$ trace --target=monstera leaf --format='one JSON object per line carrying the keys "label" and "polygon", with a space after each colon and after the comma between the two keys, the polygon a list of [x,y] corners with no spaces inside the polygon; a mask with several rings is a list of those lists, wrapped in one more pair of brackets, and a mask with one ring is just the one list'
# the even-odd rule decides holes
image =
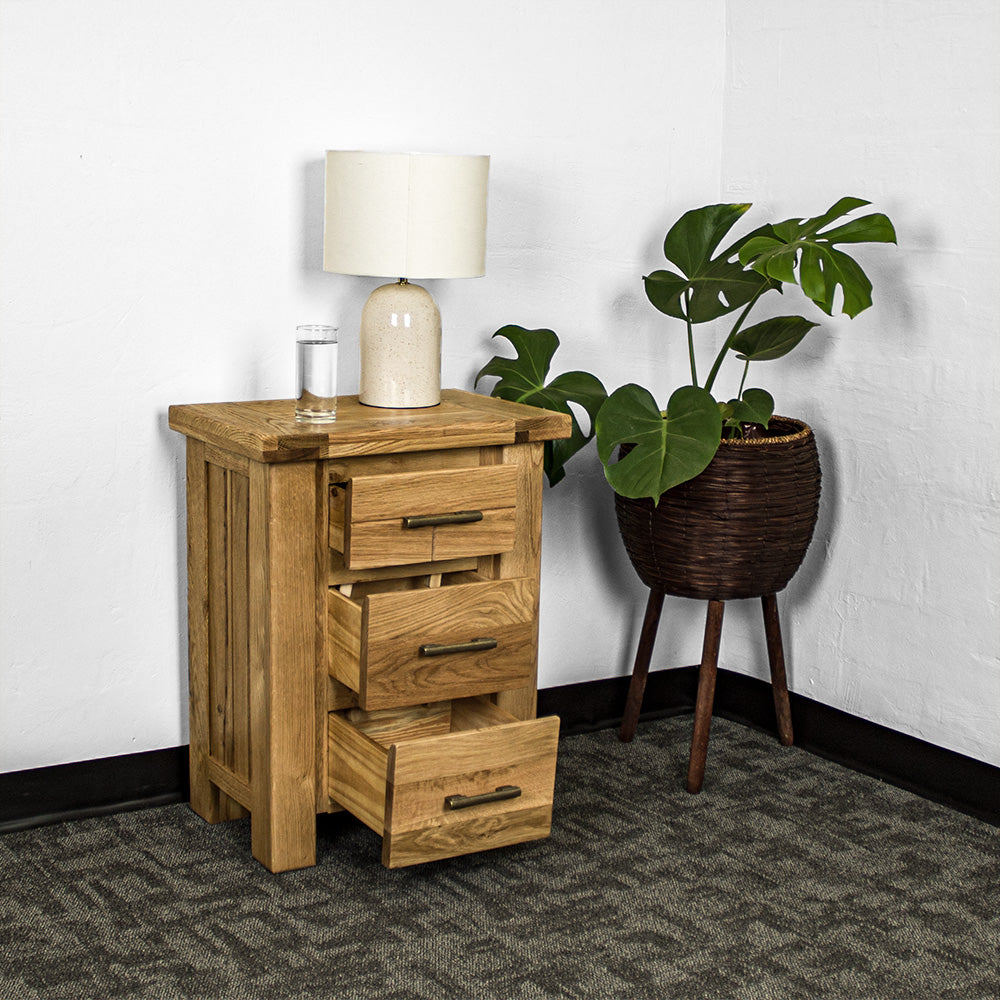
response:
{"label": "monstera leaf", "polygon": [[794,349],[809,331],[819,325],[798,316],[782,316],[769,319],[740,331],[730,342],[730,348],[738,352],[737,356],[740,360],[747,361],[773,360],[784,356]]}
{"label": "monstera leaf", "polygon": [[[545,384],[552,358],[560,343],[557,335],[549,329],[530,330],[514,325],[508,325],[495,332],[492,337],[502,337],[512,344],[518,356],[514,359],[495,355],[477,374],[475,384],[485,377],[494,376],[500,379],[491,392],[491,396],[569,414],[572,420],[572,433],[569,439],[545,442],[545,470],[551,487],[564,478],[566,462],[593,438],[597,412],[608,397],[603,385],[594,375],[579,371],[566,373]],[[590,432],[584,433],[569,402],[577,403],[589,414]]]}
{"label": "monstera leaf", "polygon": [[658,270],[643,278],[647,297],[659,311],[676,318],[690,318],[692,323],[701,323],[715,319],[745,305],[767,286],[778,287],[765,273],[746,269],[737,258],[738,251],[747,240],[770,233],[770,226],[765,226],[742,238],[722,252],[716,254],[720,241],[751,206],[747,204],[719,204],[688,211],[669,229],[664,242],[664,255],[681,271]]}
{"label": "monstera leaf", "polygon": [[[722,418],[717,403],[706,390],[693,386],[682,386],[671,395],[665,413],[661,413],[652,395],[639,385],[627,384],[611,394],[597,416],[597,445],[607,480],[617,493],[633,499],[649,497],[656,503],[663,492],[697,475],[706,468],[718,449],[721,437]],[[623,459],[612,464],[614,452],[620,443],[635,445]]]}
{"label": "monstera leaf", "polygon": [[742,432],[742,424],[758,424],[766,428],[773,414],[774,400],[770,393],[763,389],[751,388],[745,390],[740,397],[719,406],[724,425],[727,429],[727,436],[739,436]]}
{"label": "monstera leaf", "polygon": [[791,219],[771,226],[770,232],[754,235],[745,241],[739,251],[739,263],[775,281],[797,284],[827,315],[832,315],[837,287],[843,292],[843,312],[852,318],[871,305],[871,282],[856,261],[834,245],[867,242],[896,243],[896,236],[892,223],[884,214],[875,213],[849,221],[838,227],[821,232],[825,227],[855,209],[870,204],[865,200],[847,197],[839,200],[823,215],[804,220]]}

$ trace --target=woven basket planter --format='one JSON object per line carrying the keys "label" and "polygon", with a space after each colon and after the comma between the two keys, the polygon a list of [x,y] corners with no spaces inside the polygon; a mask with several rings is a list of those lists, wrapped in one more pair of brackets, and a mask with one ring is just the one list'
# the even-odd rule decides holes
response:
{"label": "woven basket planter", "polygon": [[721,601],[774,594],[784,588],[798,569],[810,543],[818,513],[821,474],[814,435],[807,425],[792,418],[772,417],[766,438],[724,440],[712,462],[700,475],[664,493],[656,507],[650,499],[633,500],[616,495],[616,512],[624,545],[639,576],[648,587],[676,596]]}

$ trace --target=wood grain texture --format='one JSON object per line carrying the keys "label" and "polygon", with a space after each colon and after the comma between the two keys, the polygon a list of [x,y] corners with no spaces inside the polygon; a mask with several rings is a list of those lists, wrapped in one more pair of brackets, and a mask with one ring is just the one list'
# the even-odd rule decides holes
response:
{"label": "wood grain texture", "polygon": [[515,506],[517,491],[517,473],[513,467],[499,465],[354,477],[349,484],[351,521],[381,520],[400,517],[510,507]]}
{"label": "wood grain texture", "polygon": [[384,832],[385,800],[389,749],[362,733],[339,713],[331,713],[328,720],[329,756],[328,784],[330,797],[381,836]]}
{"label": "wood grain texture", "polygon": [[332,654],[329,641],[328,624],[328,590],[330,499],[326,463],[311,463],[315,502],[314,508],[312,577],[313,615],[312,635],[314,655],[313,664],[313,743],[315,812],[321,813],[339,810],[340,806],[333,803],[328,794],[327,761],[327,700],[330,683],[330,658]]}
{"label": "wood grain texture", "polygon": [[572,428],[569,416],[502,401],[458,390],[443,390],[440,406],[414,410],[393,410],[362,406],[355,396],[339,397],[337,422],[328,426],[295,423],[293,400],[198,404],[169,407],[170,428],[225,450],[263,462],[302,461],[371,454],[424,451],[450,447],[467,447],[569,437]]}
{"label": "wood grain texture", "polygon": [[[231,695],[227,668],[232,666],[227,662],[228,628],[227,506],[226,469],[213,464],[207,464],[208,553],[209,661],[209,748],[211,757],[226,765],[225,726],[227,714],[231,716],[231,705],[227,705],[227,697]],[[231,818],[224,800],[221,806],[223,818]]]}
{"label": "wood grain texture", "polygon": [[[438,698],[455,698],[516,687],[530,681],[534,667],[534,630],[535,586],[531,580],[517,579],[448,585],[433,589],[372,594],[365,598],[367,627],[360,693],[363,707],[386,707]],[[449,645],[486,637],[498,640],[496,649],[428,657],[420,655],[421,644]]]}
{"label": "wood grain texture", "polygon": [[531,719],[537,715],[537,652],[538,600],[540,589],[541,539],[544,447],[540,442],[500,448],[482,450],[484,464],[489,461],[515,466],[518,472],[518,503],[516,509],[515,546],[508,552],[481,560],[480,571],[485,575],[501,578],[521,577],[535,581],[535,603],[533,619],[532,654],[533,673],[527,684],[519,688],[499,692],[496,697],[497,704],[519,719]]}
{"label": "wood grain texture", "polygon": [[249,782],[245,777],[237,774],[231,769],[215,760],[209,760],[208,765],[208,772],[212,781],[226,796],[243,810],[243,815],[248,815],[249,806],[251,802],[251,794]]}
{"label": "wood grain texture", "polygon": [[[464,766],[493,781],[516,768],[554,770],[554,744],[547,763],[486,759],[494,732],[534,717],[542,441],[569,435],[569,417],[448,389],[439,407],[391,412],[341,399],[336,425],[296,425],[291,400],[171,407],[170,425],[188,436],[189,612],[192,804],[211,821],[240,813],[250,804],[252,853],[274,872],[315,863],[315,813],[348,806],[380,833],[385,830],[389,756],[402,753],[401,787],[420,782],[404,778],[414,748],[462,737],[470,740]],[[403,831],[386,848],[396,865],[420,854],[438,856],[545,835],[552,793],[546,806],[521,802],[502,818],[481,802],[445,842],[436,841],[435,824]],[[461,509],[484,510],[483,522],[432,526],[430,549],[402,553],[376,532],[367,544],[378,566],[347,566],[355,525],[384,525],[410,515],[448,513]],[[450,644],[496,634],[502,653],[449,653],[410,669],[414,629],[426,627],[420,642]],[[354,521],[343,484],[368,478],[356,494],[372,521]],[[441,699],[487,692],[511,712],[459,698],[445,711]],[[515,727],[501,741],[519,758],[523,739]],[[485,598],[467,606],[466,587],[486,582]],[[380,688],[362,712],[360,692]],[[398,799],[402,817],[419,796]],[[345,584],[346,593],[330,598],[330,584]],[[417,501],[405,512],[396,507],[401,497]],[[425,594],[442,602],[424,607]]]}
{"label": "wood grain texture", "polygon": [[507,552],[513,548],[516,540],[516,507],[507,507],[499,509],[484,509],[482,521],[467,524],[441,525],[433,528],[432,559],[436,562],[471,556]]}
{"label": "wood grain texture", "polygon": [[397,708],[369,711],[358,708],[342,713],[344,718],[358,731],[387,747],[392,744],[441,735],[450,732],[452,728],[452,701],[443,701],[418,705],[413,705]]}
{"label": "wood grain texture", "polygon": [[[325,691],[325,697],[322,702],[324,706],[324,713],[358,707],[358,697],[356,692],[334,678],[330,675]],[[326,728],[324,725],[324,735]]]}
{"label": "wood grain texture", "polygon": [[355,692],[361,690],[363,615],[363,608],[359,601],[344,595],[334,588],[329,588],[328,595],[329,667],[330,675]]}
{"label": "wood grain texture", "polygon": [[335,586],[347,583],[387,580],[396,578],[471,570],[476,570],[478,563],[476,557],[380,567],[370,567],[363,569],[347,569],[343,562],[342,554],[332,549],[329,553],[328,585]]}
{"label": "wood grain texture", "polygon": [[[506,551],[513,548],[518,481],[515,467],[499,465],[395,472],[353,476],[342,490],[335,486],[331,511],[331,541],[343,552],[346,565],[352,570],[384,566],[452,559]],[[447,514],[473,510],[483,513],[481,522],[407,528],[404,517]]]}
{"label": "wood grain texture", "polygon": [[479,447],[440,447],[435,449],[413,452],[347,456],[339,456],[325,462],[330,483],[345,485],[350,480],[356,477],[428,470],[466,468],[479,465]]}
{"label": "wood grain texture", "polygon": [[190,790],[192,809],[208,822],[218,822],[221,818],[218,788],[210,780],[208,768],[210,753],[209,613],[207,468],[204,443],[188,438],[186,450],[186,474],[188,622],[189,720],[190,729],[189,744]]}
{"label": "wood grain texture", "polygon": [[345,561],[351,570],[364,569],[475,557],[485,553],[498,553],[511,549],[515,541],[515,509],[511,507],[498,510],[483,510],[483,521],[457,525],[445,525],[412,529],[405,528],[401,517],[390,520],[351,522],[346,532],[345,545]]}
{"label": "wood grain texture", "polygon": [[250,775],[249,589],[249,476],[232,470],[227,470],[227,588],[229,592],[228,613],[228,654],[227,675],[232,686],[227,705],[231,713],[226,728],[226,764],[241,781],[248,782]]}
{"label": "wood grain texture", "polygon": [[[339,681],[359,693],[360,704],[367,709],[387,708],[445,698],[460,698],[522,685],[533,676],[535,587],[531,580],[482,581],[473,574],[459,574],[435,588],[427,585],[428,578],[388,581],[383,584],[359,585],[349,598],[335,589],[329,590],[331,673]],[[497,648],[426,657],[419,652],[422,643],[448,645],[485,637],[497,639]]]}
{"label": "wood grain texture", "polygon": [[[383,837],[383,862],[391,868],[547,837],[550,830],[559,723],[555,717],[518,722],[485,699],[477,698],[392,711],[332,713],[329,720],[330,766],[330,795]],[[460,810],[446,808],[446,795],[474,795],[502,785],[516,785],[522,792],[516,799],[481,804]]]}
{"label": "wood grain texture", "polygon": [[[495,412],[509,417],[515,424],[515,440],[531,442],[569,438],[571,431],[571,421],[567,415],[497,398],[491,397],[491,409]],[[475,397],[473,393],[457,393],[450,399],[457,404],[475,409],[482,405]]]}
{"label": "wood grain texture", "polygon": [[[436,738],[399,744],[392,778],[399,785],[436,779],[446,780],[456,776],[467,776],[469,782],[475,782],[477,772],[520,766],[545,758],[554,769],[559,725],[558,717],[551,716],[533,720],[504,722],[491,727],[454,731]],[[448,793],[473,794],[472,784],[467,783],[452,790]],[[475,791],[487,790],[480,786]]]}
{"label": "wood grain texture", "polygon": [[317,475],[311,463],[266,466],[255,462],[251,467],[250,526],[251,667],[252,761],[252,852],[271,872],[315,865],[316,758],[315,747],[317,561],[316,557]]}
{"label": "wood grain texture", "polygon": [[328,497],[329,511],[329,516],[327,529],[329,546],[341,553],[344,553],[347,498],[347,490],[345,484],[331,484]]}
{"label": "wood grain texture", "polygon": [[[389,757],[383,861],[388,867],[398,867],[521,842],[547,836],[550,830],[559,720],[551,717],[455,732],[435,738],[392,746]],[[474,795],[510,784],[522,789],[519,797],[458,810],[447,809],[444,799],[450,795]]]}
{"label": "wood grain texture", "polygon": [[[459,822],[441,826],[432,824],[403,831],[391,831],[383,840],[382,861],[386,868],[394,869],[498,848],[545,838],[551,834],[552,802],[529,807],[518,799],[489,815],[463,816]],[[474,808],[486,810],[486,806]]]}

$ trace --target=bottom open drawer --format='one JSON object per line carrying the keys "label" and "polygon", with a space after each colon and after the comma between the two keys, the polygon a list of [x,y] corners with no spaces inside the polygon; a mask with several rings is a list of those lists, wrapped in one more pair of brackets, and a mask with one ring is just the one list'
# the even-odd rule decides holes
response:
{"label": "bottom open drawer", "polygon": [[359,709],[329,713],[329,795],[383,837],[382,863],[391,869],[546,837],[550,832],[559,722],[555,716],[521,722],[484,698],[477,697],[408,708],[366,712]]}

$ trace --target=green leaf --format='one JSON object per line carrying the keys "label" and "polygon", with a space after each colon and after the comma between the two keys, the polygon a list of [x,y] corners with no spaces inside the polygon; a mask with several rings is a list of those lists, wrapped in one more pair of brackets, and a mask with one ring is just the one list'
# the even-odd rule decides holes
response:
{"label": "green leaf", "polygon": [[[603,385],[593,374],[577,371],[561,374],[546,386],[545,381],[554,354],[559,345],[559,339],[553,331],[545,329],[531,330],[509,324],[492,335],[509,340],[518,355],[513,359],[495,355],[476,375],[475,386],[484,377],[494,376],[500,379],[491,392],[492,396],[568,414],[572,421],[571,438],[545,442],[545,470],[551,487],[565,476],[565,464],[594,437],[597,414],[608,395]],[[590,418],[589,432],[584,433],[569,402],[582,406]]]}
{"label": "green leaf", "polygon": [[727,438],[743,436],[745,424],[758,424],[766,428],[773,414],[774,401],[772,396],[766,390],[750,388],[744,391],[741,398],[731,400],[725,404],[718,404],[723,420],[724,433]]}
{"label": "green leaf", "polygon": [[884,214],[876,213],[849,221],[824,232],[824,228],[847,213],[870,202],[855,198],[842,198],[822,215],[806,220],[789,219],[771,226],[771,234],[746,240],[739,252],[740,263],[773,280],[795,284],[827,314],[832,315],[837,287],[843,291],[843,312],[852,318],[871,305],[871,283],[862,269],[852,257],[835,248],[835,244],[869,242],[896,243],[896,235],[892,224]]}
{"label": "green leaf", "polygon": [[720,204],[706,206],[685,213],[669,230],[664,240],[664,255],[681,271],[658,270],[643,278],[646,294],[655,308],[669,316],[701,323],[715,319],[745,305],[770,282],[760,273],[745,268],[737,259],[738,252],[746,240],[758,233],[769,232],[769,227],[764,227],[740,239],[721,253],[715,253],[722,239],[749,208],[750,204]]}
{"label": "green leaf", "polygon": [[498,376],[501,380],[494,388],[492,395],[519,402],[529,402],[532,395],[544,391],[544,382],[553,356],[560,343],[554,332],[547,329],[531,330],[515,325],[508,325],[495,332],[492,336],[507,339],[514,347],[518,357],[513,359],[496,355],[480,370],[475,379],[475,386],[485,376]]}
{"label": "green leaf", "polygon": [[[717,451],[721,437],[722,420],[717,403],[705,389],[692,386],[681,387],[672,394],[664,416],[649,392],[638,385],[628,384],[612,393],[598,414],[597,423],[598,450],[608,482],[621,495],[632,498],[651,497],[656,503],[663,492],[696,476],[705,469]],[[615,450],[621,444],[634,444],[634,448],[620,461],[611,463]]]}
{"label": "green leaf", "polygon": [[745,389],[740,399],[731,400],[730,404],[733,408],[733,413],[727,424],[731,426],[743,423],[755,423],[760,424],[766,428],[773,414],[774,406],[774,400],[770,393],[765,390],[757,388]]}
{"label": "green leaf", "polygon": [[879,213],[874,213],[863,217],[849,221],[836,229],[824,231],[821,235],[824,240],[834,243],[882,242],[896,244],[897,240],[893,225],[886,215]]}
{"label": "green leaf", "polygon": [[734,338],[730,345],[732,349],[738,352],[738,359],[745,361],[758,361],[778,359],[793,350],[809,331],[818,325],[798,316],[778,316],[744,329]]}

